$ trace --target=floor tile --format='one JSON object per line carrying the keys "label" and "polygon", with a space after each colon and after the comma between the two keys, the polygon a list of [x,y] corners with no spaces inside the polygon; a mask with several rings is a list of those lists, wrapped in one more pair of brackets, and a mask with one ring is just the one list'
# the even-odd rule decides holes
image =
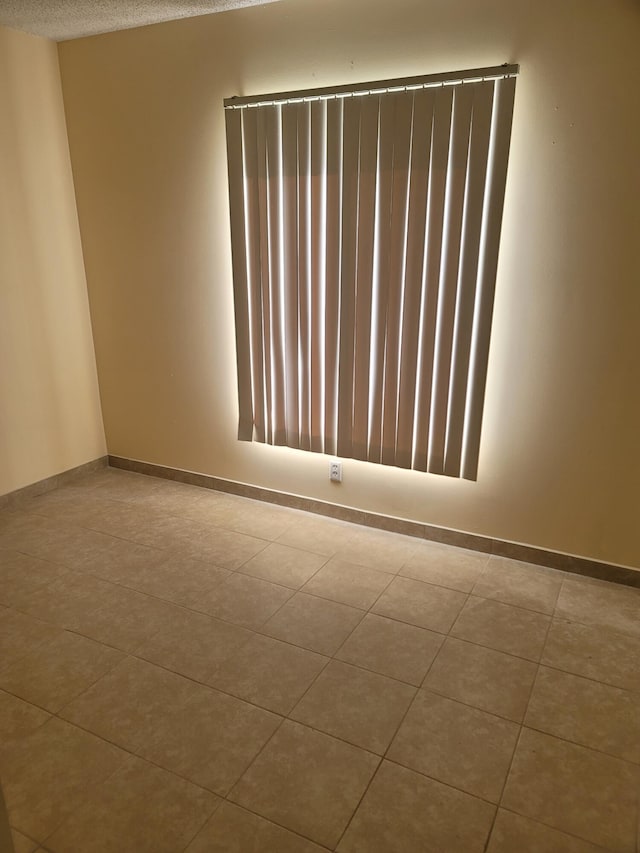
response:
{"label": "floor tile", "polygon": [[[34,556],[40,556],[40,551],[45,548],[47,543],[54,534],[58,526],[55,521],[22,511],[8,510],[0,514],[0,548],[22,552]],[[34,544],[38,547],[39,551],[35,554],[32,553]]]}
{"label": "floor tile", "polygon": [[33,841],[26,836],[14,829],[12,829],[12,839],[14,846],[14,853],[34,853],[39,846],[37,842]]}
{"label": "floor tile", "polygon": [[245,563],[239,570],[243,573],[295,589],[298,589],[306,583],[326,561],[326,557],[316,554],[276,543],[269,545]]}
{"label": "floor tile", "polygon": [[640,684],[640,638],[601,628],[563,620],[554,619],[550,628],[542,659],[543,664],[627,689],[637,689]]}
{"label": "floor tile", "polygon": [[630,763],[527,729],[523,729],[515,754],[502,803],[505,808],[541,822],[562,831],[620,853],[634,853],[636,845],[638,788],[640,784],[640,768]]}
{"label": "floor tile", "polygon": [[186,853],[271,853],[321,853],[325,849],[277,825],[228,802],[224,802],[217,810],[206,826],[196,837],[188,847]]}
{"label": "floor tile", "polygon": [[345,562],[332,557],[303,587],[304,592],[363,609],[369,609],[393,578],[392,574]]}
{"label": "floor tile", "polygon": [[165,485],[172,485],[153,477],[111,468],[106,468],[76,482],[77,487],[85,487],[91,497],[98,497],[111,500],[124,500],[133,502],[136,497],[148,497]]}
{"label": "floor tile", "polygon": [[219,527],[262,539],[274,540],[283,534],[292,525],[295,517],[290,509],[284,507],[272,506],[263,502],[232,495],[224,495],[222,500],[217,502],[212,519],[212,523]]}
{"label": "floor tile", "polygon": [[138,758],[129,757],[126,762],[85,801],[54,833],[45,843],[52,853],[67,853],[87,851],[94,853],[170,853],[181,851],[212,814],[219,803],[218,797]]}
{"label": "floor tile", "polygon": [[21,698],[54,713],[116,666],[125,657],[122,653],[81,636],[64,631],[49,642],[40,646],[23,657],[7,666],[0,665],[0,687]]}
{"label": "floor tile", "polygon": [[424,628],[445,633],[449,631],[467,598],[465,594],[438,586],[400,577],[396,577],[372,608],[373,612]]}
{"label": "floor tile", "polygon": [[158,564],[140,567],[136,572],[132,572],[127,580],[121,582],[136,590],[179,605],[196,608],[203,597],[209,592],[231,576],[231,572],[207,562],[185,558],[164,551],[165,557],[164,561]]}
{"label": "floor tile", "polygon": [[459,615],[451,630],[451,634],[456,637],[514,655],[535,661],[540,660],[551,618],[545,615],[491,600],[470,596]]}
{"label": "floor tile", "polygon": [[281,722],[281,717],[233,697],[201,686],[185,704],[161,717],[153,727],[143,733],[138,751],[141,756],[215,793],[225,796],[250,764]]}
{"label": "floor tile", "polygon": [[577,676],[541,666],[536,678],[525,720],[527,726],[621,758],[640,763],[640,693],[627,691]]}
{"label": "floor tile", "polygon": [[462,853],[482,853],[496,808],[483,801],[407,769],[385,761],[377,773],[337,849],[341,853]]}
{"label": "floor tile", "polygon": [[537,668],[533,663],[499,652],[448,637],[435,660],[425,680],[424,686],[432,691],[475,707],[518,722],[523,720]]}
{"label": "floor tile", "polygon": [[265,548],[268,544],[266,540],[250,536],[221,528],[214,528],[202,537],[190,538],[186,543],[179,543],[176,547],[183,556],[190,557],[210,562],[228,570],[236,570],[251,558]]}
{"label": "floor tile", "polygon": [[161,629],[137,650],[136,656],[198,681],[208,683],[216,669],[253,636],[252,632],[242,627],[218,620],[204,614],[185,610],[165,628]]}
{"label": "floor tile", "polygon": [[83,526],[87,521],[99,514],[107,507],[111,505],[110,501],[96,497],[92,498],[85,488],[75,488],[71,486],[65,486],[53,490],[45,494],[26,500],[22,505],[24,509],[33,514],[40,515],[67,524]]}
{"label": "floor tile", "polygon": [[198,543],[206,539],[210,533],[210,528],[189,519],[155,513],[148,513],[143,510],[134,509],[138,517],[126,532],[128,539],[143,545],[174,551],[179,549],[184,552],[186,556],[191,556],[189,552],[197,547]]}
{"label": "floor tile", "polygon": [[112,585],[98,609],[91,614],[78,614],[76,619],[77,631],[98,641],[115,647],[126,652],[133,653],[150,636],[169,625],[179,616],[180,611],[176,606],[130,589]]}
{"label": "floor tile", "polygon": [[60,627],[74,630],[79,626],[87,622],[109,596],[114,586],[104,580],[76,572],[69,572],[50,584],[33,592],[23,604],[21,609],[32,617],[52,623]]}
{"label": "floor tile", "polygon": [[111,538],[99,532],[75,526],[61,526],[51,521],[52,527],[46,536],[44,525],[23,547],[26,553],[61,564],[71,569],[84,566],[90,560],[94,558],[111,545]]}
{"label": "floor tile", "polygon": [[126,759],[126,753],[114,746],[57,718],[53,717],[28,736],[12,742],[1,751],[3,787],[11,824],[29,837],[42,842],[77,808],[89,797],[95,788],[117,770]]}
{"label": "floor tile", "polygon": [[283,714],[288,714],[327,663],[327,658],[317,654],[268,637],[254,636],[235,654],[227,659],[212,675],[210,683],[216,688],[275,712]]}
{"label": "floor tile", "polygon": [[372,614],[367,614],[336,654],[336,658],[417,686],[421,684],[444,640],[441,635],[415,626]]}
{"label": "floor tile", "polygon": [[488,555],[477,552],[433,542],[422,541],[412,556],[402,568],[400,574],[413,579],[439,585],[463,592],[469,593],[489,560]]}
{"label": "floor tile", "polygon": [[52,625],[23,613],[8,609],[0,610],[0,661],[7,667],[20,660],[26,655],[32,653],[45,644],[50,643],[61,634],[62,630]]}
{"label": "floor tile", "polygon": [[353,535],[347,541],[338,544],[337,557],[342,561],[356,564],[391,573],[397,573],[401,568],[415,553],[420,543],[419,539],[373,528],[359,527],[352,527]]}
{"label": "floor tile", "polygon": [[640,589],[610,583],[581,580],[565,580],[557,603],[556,616],[591,625],[596,625],[613,631],[617,631],[640,637]]}
{"label": "floor tile", "polygon": [[12,739],[24,737],[40,726],[50,718],[50,714],[43,710],[7,692],[0,690],[0,743],[7,742]]}
{"label": "floor tile", "polygon": [[500,799],[520,730],[517,724],[426,691],[420,690],[387,753],[389,759],[459,789],[491,802],[498,803]]}
{"label": "floor tile", "polygon": [[185,502],[171,514],[181,517],[188,518],[205,526],[212,527],[222,526],[219,522],[222,513],[228,505],[235,500],[235,496],[212,489],[195,488],[192,499]]}
{"label": "floor tile", "polygon": [[486,853],[545,853],[605,853],[602,847],[597,847],[587,842],[518,815],[514,814],[503,809],[499,809]]}
{"label": "floor tile", "polygon": [[104,581],[86,574],[69,573],[53,583],[34,593],[23,607],[32,615],[126,652],[133,652],[150,636],[164,626],[176,612],[173,605],[124,587]]}
{"label": "floor tile", "polygon": [[20,607],[23,602],[31,593],[56,579],[67,572],[67,568],[55,563],[9,550],[0,550],[0,603],[9,606]]}
{"label": "floor tile", "polygon": [[485,571],[479,578],[473,589],[474,595],[499,601],[543,613],[552,614],[559,594],[562,582],[561,577],[550,570],[546,570],[536,566],[500,557],[491,557]]}
{"label": "floor tile", "polygon": [[[148,494],[129,496],[128,504],[139,505],[158,514],[190,518],[192,508],[199,506],[205,497],[211,497],[216,493],[212,490],[177,482],[173,483],[166,480],[162,482],[161,487]],[[201,520],[194,517],[196,521]]]}
{"label": "floor tile", "polygon": [[239,574],[233,574],[225,581],[201,596],[200,600],[194,607],[215,617],[255,630],[261,627],[293,594],[292,590],[266,581]]}
{"label": "floor tile", "polygon": [[151,573],[165,561],[168,555],[165,551],[118,538],[112,537],[109,546],[85,561],[77,561],[74,567],[75,571],[84,572],[114,583],[131,586],[140,573]]}
{"label": "floor tile", "polygon": [[171,527],[170,517],[168,513],[159,511],[151,507],[147,502],[150,496],[146,495],[144,504],[140,505],[127,501],[111,501],[99,512],[94,514],[85,524],[94,530],[106,535],[119,537],[132,543],[138,543],[141,547],[152,546],[163,549],[165,543],[164,537],[158,537],[155,542],[146,534],[150,525],[154,529],[165,521]]}
{"label": "floor tile", "polygon": [[330,557],[336,554],[340,547],[345,548],[355,539],[355,531],[353,526],[339,520],[306,514],[277,539],[280,543]]}
{"label": "floor tile", "polygon": [[293,722],[286,721],[274,736],[230,794],[230,799],[285,827],[325,846],[332,847],[337,843],[376,769],[379,758],[365,751]]}
{"label": "floor tile", "polygon": [[128,658],[59,712],[62,717],[116,744],[132,751],[136,750],[142,739],[158,721],[176,707],[181,708],[199,687],[194,683],[144,661]]}
{"label": "floor tile", "polygon": [[297,592],[260,630],[265,634],[326,655],[333,655],[363,617],[363,612],[359,609],[318,597]]}
{"label": "floor tile", "polygon": [[375,753],[383,754],[397,730],[415,694],[415,688],[395,680],[336,661],[332,661],[313,684],[291,713],[291,718]]}

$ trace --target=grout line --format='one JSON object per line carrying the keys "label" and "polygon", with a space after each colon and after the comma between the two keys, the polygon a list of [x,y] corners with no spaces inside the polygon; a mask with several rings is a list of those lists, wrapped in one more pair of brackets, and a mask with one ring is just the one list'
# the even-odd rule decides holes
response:
{"label": "grout line", "polygon": [[640,684],[636,688],[628,687],[623,687],[617,684],[600,680],[595,678],[573,670],[564,669],[558,665],[546,662],[541,659],[539,663],[540,668],[548,669],[577,679],[581,679],[600,686],[625,693],[637,697],[640,695]]}
{"label": "grout line", "polygon": [[[415,689],[414,695],[406,710],[398,724],[382,756],[381,761],[358,804],[351,817],[338,843],[338,845],[348,830],[375,776],[384,761],[393,761],[388,758],[388,754],[401,728],[414,705],[427,677],[441,650],[444,645],[443,641],[428,667],[423,678],[420,686]],[[398,762],[391,762],[411,770],[414,768],[407,768]]]}
{"label": "grout line", "polygon": [[485,844],[484,849],[485,853],[491,840],[497,816],[503,800],[505,791],[519,745],[524,725],[520,724],[516,740],[507,771],[505,775],[503,784],[491,825]]}
{"label": "grout line", "polygon": [[366,796],[384,761],[384,757],[377,754],[378,759],[378,763],[362,794],[358,800],[344,829],[333,849],[337,850],[348,831]]}
{"label": "grout line", "polygon": [[330,851],[331,849],[321,843],[301,834],[301,833],[275,821],[273,817],[268,818],[256,811],[246,805],[242,805],[225,797],[219,797],[220,802],[212,814],[207,820],[205,824],[183,849],[183,853],[195,839],[202,830],[214,817],[220,808],[225,804],[258,818],[262,821],[280,829],[282,829],[301,840],[312,843],[322,850]]}
{"label": "grout line", "polygon": [[181,849],[181,853],[185,853],[188,848],[209,823],[218,811],[224,801],[224,800],[215,795],[216,799],[214,807],[212,811],[205,819],[194,834],[190,837],[188,841]]}
{"label": "grout line", "polygon": [[[226,795],[222,800],[221,806],[224,802],[233,807],[246,812],[291,834],[300,839],[310,843],[318,847],[322,850],[331,851],[332,848],[327,847],[322,843],[291,828],[282,823],[278,823],[273,816],[267,817],[246,804],[242,804],[230,799]],[[267,853],[267,851],[261,851],[261,853]]]}
{"label": "grout line", "polygon": [[[337,848],[346,834],[354,819],[372,783],[384,761],[388,760],[386,757],[390,748],[407,716],[414,704],[418,695],[420,688],[414,688],[415,692],[413,697],[400,721],[383,754],[379,763],[366,788],[352,813],[350,818],[336,846]],[[422,681],[422,685],[441,650],[444,643],[443,642],[433,658]],[[380,597],[379,596],[369,610],[370,613]]]}
{"label": "grout line", "polygon": [[568,745],[577,747],[602,756],[613,761],[619,761],[632,767],[638,769],[640,768],[640,761],[634,761],[631,759],[605,751],[596,747],[588,745],[537,727],[528,723],[523,722],[522,728],[542,734],[543,736],[552,738]]}
{"label": "grout line", "polygon": [[[498,812],[503,800],[515,758],[520,742],[523,730],[525,727],[524,722],[526,717],[540,669],[540,661],[538,661],[535,676],[531,684],[527,701],[518,733],[507,771],[505,775],[496,810],[486,842],[484,850],[487,851],[490,840],[493,833]],[[540,660],[543,654],[551,624],[551,617],[547,624],[544,643],[542,645]]]}
{"label": "grout line", "polygon": [[590,845],[594,848],[594,851],[601,851],[601,853],[613,853],[609,848],[605,848],[592,840],[574,834],[566,829],[561,829],[549,823],[547,823],[537,818],[533,818],[529,816],[515,811],[511,808],[506,808],[500,805],[499,809],[517,817],[520,817],[533,823],[553,830],[559,833],[575,839],[585,844]]}

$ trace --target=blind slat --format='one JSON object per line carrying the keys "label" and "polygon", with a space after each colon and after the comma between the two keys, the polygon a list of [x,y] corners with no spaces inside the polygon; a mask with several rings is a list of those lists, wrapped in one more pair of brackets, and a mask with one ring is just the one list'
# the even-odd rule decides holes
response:
{"label": "blind slat", "polygon": [[395,464],[400,467],[412,468],[415,401],[419,390],[416,386],[417,378],[421,294],[423,281],[424,251],[424,238],[426,226],[427,198],[434,103],[434,90],[424,90],[414,94],[411,163],[409,197],[405,291],[402,322],[397,445]]}
{"label": "blind slat", "polygon": [[256,441],[264,442],[266,438],[264,383],[264,354],[262,310],[261,249],[258,238],[260,231],[257,148],[257,116],[245,114],[242,121],[243,149],[243,162],[245,171],[244,190],[246,201],[246,219],[247,242],[244,247],[247,259],[247,278],[249,290],[248,299],[250,312],[248,317],[250,337],[251,365],[251,384],[253,407],[253,421]]}
{"label": "blind slat", "polygon": [[473,91],[472,87],[466,86],[456,90],[454,96],[450,154],[447,181],[445,212],[445,240],[443,246],[443,262],[439,292],[435,359],[434,364],[434,390],[432,402],[430,431],[431,437],[429,452],[428,470],[437,473],[444,473],[444,455],[455,314],[462,230],[462,219],[466,181]]}
{"label": "blind slat", "polygon": [[273,444],[286,445],[284,353],[284,330],[283,326],[284,310],[283,248],[284,244],[282,229],[282,193],[283,187],[281,133],[281,107],[267,115],[267,180],[269,259],[269,284],[271,347],[271,379]]}
{"label": "blind slat", "polygon": [[360,116],[361,99],[354,99],[344,104],[343,151],[342,239],[341,249],[339,354],[338,375],[338,421],[337,454],[341,456],[352,456],[354,344],[356,258],[357,244],[358,184]]}
{"label": "blind slat", "polygon": [[226,123],[232,241],[232,259],[233,273],[239,410],[238,439],[249,440],[253,437],[253,412],[248,294],[249,288],[246,251],[247,237],[245,222],[246,213],[244,199],[242,125],[242,114],[237,110],[237,114],[228,116]]}
{"label": "blind slat", "polygon": [[389,231],[390,249],[389,282],[385,353],[382,452],[382,463],[395,465],[397,422],[398,413],[397,404],[399,374],[399,353],[404,283],[404,269],[406,253],[407,206],[408,199],[413,93],[403,92],[397,96],[396,113],[394,127],[391,220]]}
{"label": "blind slat", "polygon": [[326,103],[327,117],[327,183],[326,206],[326,277],[325,312],[325,453],[335,454],[337,450],[338,372],[339,294],[340,270],[340,254],[342,222],[342,101],[332,101]]}
{"label": "blind slat", "polygon": [[300,448],[307,450],[311,450],[311,376],[310,372],[311,356],[311,286],[310,277],[311,249],[309,236],[311,227],[310,214],[310,104],[301,104],[297,106],[298,130],[298,261],[300,369],[299,376],[300,434]]}
{"label": "blind slat", "polygon": [[391,219],[394,124],[397,100],[385,97],[380,103],[377,175],[377,196],[375,216],[374,272],[373,280],[370,381],[369,402],[369,461],[380,462],[382,458],[382,429],[385,362],[385,346],[388,304],[390,255],[387,236]]}
{"label": "blind slat", "polygon": [[449,88],[436,92],[434,110],[427,209],[426,252],[423,292],[420,310],[421,333],[418,357],[418,380],[420,384],[420,392],[417,402],[415,447],[413,468],[423,471],[427,470],[429,434],[429,418],[433,393],[433,375],[442,248],[444,225],[445,201],[453,93]]}
{"label": "blind slat", "polygon": [[271,315],[269,271],[268,195],[267,172],[266,116],[259,114],[257,118],[256,136],[257,146],[257,180],[258,244],[260,252],[259,264],[261,288],[261,312],[259,316],[262,327],[264,404],[265,441],[273,444],[273,425],[271,375],[271,330],[270,325]]}
{"label": "blind slat", "polygon": [[357,233],[357,254],[354,367],[353,436],[352,452],[355,459],[368,460],[369,371],[371,340],[371,321],[373,276],[377,149],[379,112],[379,98],[375,96],[362,97],[361,110],[360,152]]}
{"label": "blind slat", "polygon": [[445,451],[444,473],[456,476],[460,468],[464,420],[473,318],[474,314],[484,192],[493,100],[494,83],[487,82],[478,86],[474,91],[467,188],[463,221],[463,236],[455,323],[449,406]]}
{"label": "blind slat", "polygon": [[515,91],[515,77],[498,81],[496,86],[495,121],[493,132],[493,151],[490,151],[488,198],[485,207],[485,219],[483,226],[485,242],[479,278],[479,288],[472,344],[472,364],[470,376],[470,399],[465,416],[465,432],[461,475],[468,479],[476,479],[479,459],[479,446],[489,349],[491,321],[493,306],[503,208]]}
{"label": "blind slat", "polygon": [[299,372],[298,351],[299,344],[298,323],[299,308],[298,299],[298,270],[297,243],[298,221],[297,189],[297,111],[293,105],[284,105],[282,110],[283,174],[284,286],[285,310],[285,371],[286,393],[286,429],[287,445],[296,449],[300,444],[299,401],[298,390]]}
{"label": "blind slat", "polygon": [[323,414],[323,405],[322,401],[324,393],[322,353],[324,333],[322,294],[325,286],[323,272],[323,237],[324,233],[323,206],[323,195],[325,186],[326,154],[326,133],[324,123],[325,108],[323,102],[312,102],[310,111],[311,125],[311,150],[310,154],[311,176],[311,220],[310,224],[311,254],[310,260],[311,268],[311,325],[311,354],[310,377],[311,381],[310,408],[311,450],[320,452],[324,449],[322,420]]}

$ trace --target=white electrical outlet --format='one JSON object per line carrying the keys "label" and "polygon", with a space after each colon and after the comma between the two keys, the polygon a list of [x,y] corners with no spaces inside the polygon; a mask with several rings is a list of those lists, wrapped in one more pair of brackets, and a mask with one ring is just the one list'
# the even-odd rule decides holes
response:
{"label": "white electrical outlet", "polygon": [[342,463],[337,461],[331,461],[330,464],[330,480],[333,482],[342,482]]}

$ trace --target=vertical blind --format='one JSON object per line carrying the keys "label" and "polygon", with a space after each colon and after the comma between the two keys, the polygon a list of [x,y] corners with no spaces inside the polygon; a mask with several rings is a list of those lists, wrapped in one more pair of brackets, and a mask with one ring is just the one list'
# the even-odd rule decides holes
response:
{"label": "vertical blind", "polygon": [[226,115],[239,400],[239,438],[476,480],[492,311],[517,65],[477,71],[377,83],[357,87],[225,100]]}

